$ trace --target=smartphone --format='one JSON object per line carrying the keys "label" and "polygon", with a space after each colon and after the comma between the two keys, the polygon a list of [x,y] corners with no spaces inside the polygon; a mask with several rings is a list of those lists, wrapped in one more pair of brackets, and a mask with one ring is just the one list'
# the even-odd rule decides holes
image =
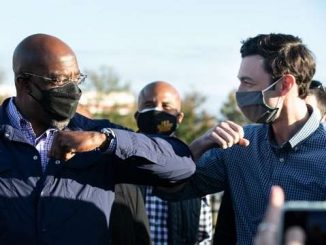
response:
{"label": "smartphone", "polygon": [[287,201],[282,210],[281,221],[281,225],[279,228],[280,237],[279,235],[279,244],[284,244],[285,233],[289,227],[298,226],[302,228],[305,232],[305,238],[306,236],[305,245],[313,245],[326,244],[326,202],[314,201]]}

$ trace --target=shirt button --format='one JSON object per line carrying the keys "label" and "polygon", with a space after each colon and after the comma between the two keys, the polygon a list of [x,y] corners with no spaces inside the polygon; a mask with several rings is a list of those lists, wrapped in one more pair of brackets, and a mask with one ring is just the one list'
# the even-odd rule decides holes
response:
{"label": "shirt button", "polygon": [[61,161],[60,160],[56,160],[55,163],[56,165],[57,163],[57,165],[61,163]]}
{"label": "shirt button", "polygon": [[36,156],[35,154],[33,157],[33,160],[37,160],[38,158],[37,154]]}
{"label": "shirt button", "polygon": [[40,196],[44,196],[44,192],[42,191],[41,190]]}
{"label": "shirt button", "polygon": [[10,134],[9,136],[9,133],[5,133],[4,136],[7,138],[9,138]]}
{"label": "shirt button", "polygon": [[284,158],[280,158],[279,160],[282,164],[284,162]]}

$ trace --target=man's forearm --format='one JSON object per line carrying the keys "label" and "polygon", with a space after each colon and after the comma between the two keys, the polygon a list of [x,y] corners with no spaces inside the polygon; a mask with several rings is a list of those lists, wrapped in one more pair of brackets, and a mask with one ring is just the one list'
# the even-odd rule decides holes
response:
{"label": "man's forearm", "polygon": [[112,129],[116,136],[117,145],[116,146],[115,155],[122,160],[129,159],[130,163],[140,169],[148,170],[159,177],[159,178],[171,181],[176,181],[185,179],[191,176],[195,171],[195,165],[190,151],[187,145],[175,138],[169,137],[162,138],[160,137],[149,137],[143,134],[126,131],[127,130]]}

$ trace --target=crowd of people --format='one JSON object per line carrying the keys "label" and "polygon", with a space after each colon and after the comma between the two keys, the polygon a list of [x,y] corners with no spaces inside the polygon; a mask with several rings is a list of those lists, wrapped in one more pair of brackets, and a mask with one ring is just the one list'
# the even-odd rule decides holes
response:
{"label": "crowd of people", "polygon": [[[301,39],[290,34],[258,34],[245,40],[240,48],[241,60],[238,76],[240,83],[235,95],[239,109],[252,123],[242,126],[230,121],[222,121],[187,146],[174,135],[183,118],[181,95],[170,83],[159,81],[149,83],[139,92],[137,110],[134,117],[138,127],[137,133],[106,119],[92,119],[76,111],[82,91],[79,86],[87,77],[79,69],[75,52],[59,38],[46,34],[35,34],[27,37],[18,44],[13,54],[13,67],[16,91],[16,96],[7,98],[0,108],[0,244],[127,244],[180,245],[236,244],[277,245],[281,208],[286,200],[326,201],[325,165],[323,159],[326,142],[325,120],[326,116],[326,92],[322,83],[314,79],[316,67],[314,56]],[[213,229],[210,194],[224,192],[215,230]],[[305,232],[295,227],[286,233],[285,244],[305,244]]]}

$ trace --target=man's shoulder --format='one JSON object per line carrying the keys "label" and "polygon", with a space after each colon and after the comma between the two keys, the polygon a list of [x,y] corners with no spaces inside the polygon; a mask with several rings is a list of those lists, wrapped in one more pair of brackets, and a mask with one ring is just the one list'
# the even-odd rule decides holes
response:
{"label": "man's shoulder", "polygon": [[4,100],[0,106],[0,124],[8,123],[8,117],[6,111],[6,109],[8,105],[11,98],[8,98]]}
{"label": "man's shoulder", "polygon": [[74,129],[88,131],[98,131],[102,129],[103,128],[111,128],[118,129],[131,130],[121,125],[113,123],[108,119],[92,119],[84,116],[78,113],[76,113],[74,117],[72,119],[68,127]]}
{"label": "man's shoulder", "polygon": [[257,123],[253,123],[251,124],[247,124],[244,126],[243,127],[245,130],[252,131],[262,130],[267,128],[268,124],[261,124]]}
{"label": "man's shoulder", "polygon": [[244,131],[245,137],[254,137],[261,134],[265,135],[268,131],[269,125],[267,124],[248,124],[243,127]]}
{"label": "man's shoulder", "polygon": [[322,122],[321,125],[324,131],[325,130],[326,132],[326,122]]}
{"label": "man's shoulder", "polygon": [[326,140],[326,123],[320,123],[319,127],[313,132],[315,133],[313,133],[311,138],[314,140],[319,140],[317,141],[325,142]]}

